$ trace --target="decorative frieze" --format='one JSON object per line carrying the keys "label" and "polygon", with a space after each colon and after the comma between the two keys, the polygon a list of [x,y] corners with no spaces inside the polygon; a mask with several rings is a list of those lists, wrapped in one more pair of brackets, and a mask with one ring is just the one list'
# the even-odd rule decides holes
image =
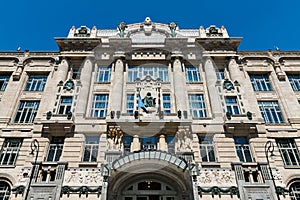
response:
{"label": "decorative frieze", "polygon": [[76,186],[80,186],[88,184],[90,186],[100,186],[98,185],[102,183],[103,178],[101,175],[100,169],[96,169],[80,168],[73,168],[65,171],[64,180],[63,185]]}
{"label": "decorative frieze", "polygon": [[204,187],[211,186],[234,186],[236,185],[234,172],[232,170],[228,169],[222,169],[224,170],[216,169],[201,169],[199,173],[198,180],[201,186],[206,186]]}

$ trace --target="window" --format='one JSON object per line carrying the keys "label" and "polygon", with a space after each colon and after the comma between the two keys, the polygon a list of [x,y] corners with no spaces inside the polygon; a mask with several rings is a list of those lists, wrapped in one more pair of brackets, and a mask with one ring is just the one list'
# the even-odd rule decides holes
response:
{"label": "window", "polygon": [[99,137],[97,136],[90,136],[86,137],[85,147],[83,159],[84,162],[96,162],[97,160],[98,155]]}
{"label": "window", "polygon": [[258,101],[259,108],[262,116],[264,119],[265,123],[269,124],[284,123],[284,120],[279,106],[277,101]]}
{"label": "window", "polygon": [[64,138],[65,137],[53,137],[51,142],[49,146],[48,155],[46,161],[49,162],[54,162],[59,161],[61,155],[63,150]]}
{"label": "window", "polygon": [[43,91],[47,80],[47,76],[45,75],[30,75],[25,88],[25,91]]}
{"label": "window", "polygon": [[206,112],[204,98],[202,94],[189,94],[188,97],[189,102],[190,114],[195,118],[199,118],[206,117]]}
{"label": "window", "polygon": [[10,76],[6,75],[0,75],[0,91],[5,91],[6,88],[9,81]]}
{"label": "window", "polygon": [[15,118],[14,123],[33,123],[34,120],[38,110],[39,105],[39,101],[21,101],[18,108],[17,113]]}
{"label": "window", "polygon": [[175,137],[173,136],[166,136],[166,140],[168,147],[168,153],[175,154]]}
{"label": "window", "polygon": [[200,75],[198,67],[192,66],[187,66],[185,67],[186,81],[189,82],[200,82]]}
{"label": "window", "polygon": [[71,111],[72,105],[72,97],[68,96],[62,96],[60,100],[60,102],[58,110],[58,114],[64,114],[64,115],[69,113]]}
{"label": "window", "polygon": [[92,107],[92,111],[91,116],[94,117],[105,118],[107,114],[107,112],[109,96],[108,94],[98,94],[94,96],[93,104]]}
{"label": "window", "polygon": [[269,80],[269,76],[266,74],[261,74],[259,75],[250,75],[250,78],[252,86],[255,92],[256,91],[272,91],[272,88]]}
{"label": "window", "polygon": [[137,78],[142,79],[146,77],[146,76],[150,76],[154,79],[160,78],[163,82],[167,82],[168,80],[168,67],[166,66],[129,66],[128,69],[128,81],[130,82],[134,82]]}
{"label": "window", "polygon": [[99,66],[98,69],[96,80],[98,82],[110,82],[111,72],[111,66]]}
{"label": "window", "polygon": [[300,74],[296,74],[298,75],[288,75],[288,77],[290,84],[294,91],[300,91]]}
{"label": "window", "polygon": [[299,152],[295,143],[293,139],[277,139],[276,142],[281,156],[283,161],[284,165],[291,166],[300,166],[300,159]]}
{"label": "window", "polygon": [[216,161],[214,152],[213,139],[212,137],[207,137],[201,136],[200,138],[199,136],[200,144],[200,152],[202,160],[202,162],[214,162]]}
{"label": "window", "polygon": [[11,193],[11,189],[8,183],[3,181],[0,181],[0,200],[9,200],[9,198]]}
{"label": "window", "polygon": [[248,145],[248,141],[246,137],[234,137],[234,139],[236,151],[240,161],[243,162],[252,162],[252,158],[249,143]]}
{"label": "window", "polygon": [[289,190],[289,194],[291,198],[291,200],[300,200],[300,182],[298,181],[296,182],[295,182],[291,185]]}
{"label": "window", "polygon": [[131,150],[132,136],[125,135],[123,138],[123,144],[124,150],[124,154],[126,154],[130,153]]}
{"label": "window", "polygon": [[224,69],[220,69],[216,70],[217,81],[218,80],[224,80],[225,78]]}
{"label": "window", "polygon": [[163,109],[165,114],[170,114],[171,112],[171,107],[170,94],[163,94]]}
{"label": "window", "polygon": [[75,67],[77,68],[73,68],[72,73],[72,79],[77,80],[79,80],[80,79],[81,71],[79,68],[80,67]]}
{"label": "window", "polygon": [[0,165],[15,165],[18,155],[19,152],[22,144],[22,139],[5,139],[5,140],[2,147],[0,158]]}
{"label": "window", "polygon": [[142,138],[142,143],[141,141],[142,146],[142,150],[155,150],[157,146],[157,138],[154,136],[150,136],[152,137],[146,137]]}
{"label": "window", "polygon": [[134,94],[127,94],[127,98],[126,111],[128,114],[133,114],[134,108]]}
{"label": "window", "polygon": [[225,100],[227,112],[233,115],[237,115],[240,114],[239,106],[237,101],[237,97],[235,96],[228,96],[224,98],[226,99]]}

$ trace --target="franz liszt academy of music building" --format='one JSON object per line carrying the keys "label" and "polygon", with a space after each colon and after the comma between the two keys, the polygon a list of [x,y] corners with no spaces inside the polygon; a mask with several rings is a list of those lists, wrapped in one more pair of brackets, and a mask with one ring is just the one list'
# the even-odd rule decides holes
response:
{"label": "franz liszt academy of music building", "polygon": [[242,37],[231,37],[224,26],[201,26],[191,29],[181,29],[176,22],[164,23],[155,22],[148,17],[130,25],[123,22],[110,29],[83,26],[71,28],[65,37],[54,38],[59,50],[50,52],[21,50],[0,53],[0,200],[210,200],[300,200],[300,51],[283,51],[278,49],[262,51],[239,51]]}

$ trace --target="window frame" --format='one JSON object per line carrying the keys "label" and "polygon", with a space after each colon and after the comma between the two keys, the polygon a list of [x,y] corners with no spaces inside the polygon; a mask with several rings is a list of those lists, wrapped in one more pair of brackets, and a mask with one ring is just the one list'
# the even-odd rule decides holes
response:
{"label": "window frame", "polygon": [[[224,99],[226,108],[226,112],[227,112],[233,115],[240,115],[241,113],[241,111],[239,103],[237,96],[225,96]],[[231,100],[229,99],[233,99],[236,101],[234,102],[230,102],[226,100]]]}
{"label": "window frame", "polygon": [[0,197],[4,197],[3,198],[2,200],[9,200],[11,193],[11,185],[5,181],[4,180],[0,180]]}
{"label": "window frame", "polygon": [[[40,103],[40,101],[35,101],[21,100],[19,103],[18,110],[17,108],[16,114],[14,119],[14,123],[19,124],[29,124],[33,123],[38,111]],[[26,104],[31,104],[29,103],[33,103],[33,106],[30,106]],[[30,113],[29,118],[28,117],[28,113]],[[24,111],[25,109],[25,113]],[[31,109],[33,110],[30,110]],[[25,120],[27,121],[24,121]]]}
{"label": "window frame", "polygon": [[3,84],[1,85],[0,86],[0,92],[1,92],[5,91],[10,79],[10,75],[0,75],[0,83],[2,80]]}
{"label": "window frame", "polygon": [[189,66],[185,66],[185,70],[186,82],[189,83],[197,83],[201,82],[201,79],[199,67],[198,67],[191,65],[187,65]]}
{"label": "window frame", "polygon": [[[46,159],[45,157],[46,162],[55,162],[59,161],[63,151],[64,143],[65,138],[63,137],[52,137],[51,141],[49,145],[47,154]],[[54,151],[52,158],[53,159],[49,159],[52,157],[48,156],[51,155],[51,150],[55,150]]]}
{"label": "window frame", "polygon": [[47,82],[48,76],[49,75],[43,75],[29,74],[28,80],[27,80],[25,88],[25,91],[30,92],[40,92],[44,91]]}
{"label": "window frame", "polygon": [[101,83],[109,83],[111,80],[112,67],[110,66],[98,66],[98,69],[96,75],[96,82]]}
{"label": "window frame", "polygon": [[131,65],[133,66],[128,66],[128,70],[127,81],[130,82],[134,82],[137,78],[142,79],[144,79],[146,76],[150,76],[155,80],[159,78],[162,82],[169,82],[169,75],[168,68],[170,68],[166,65],[156,65],[152,66],[144,65],[146,66],[141,65],[137,66]]}
{"label": "window frame", "polygon": [[[5,138],[5,139],[2,146],[0,154],[0,166],[4,166],[2,165],[9,166],[15,166],[16,163],[19,155],[20,150],[22,146],[23,140],[18,138]],[[7,163],[4,163],[4,160],[7,154],[9,154],[9,159],[8,157]],[[15,143],[16,146],[12,146],[12,143]],[[11,164],[11,159],[13,159],[13,161]]]}
{"label": "window frame", "polygon": [[[284,117],[280,107],[278,101],[258,101],[259,110],[260,110],[262,118],[263,118],[266,124],[278,124],[285,123]],[[272,115],[275,114],[276,116],[276,118]]]}
{"label": "window frame", "polygon": [[207,117],[206,105],[205,104],[204,94],[196,93],[198,94],[188,94],[188,98],[190,114],[193,118],[203,118]]}
{"label": "window frame", "polygon": [[[98,136],[86,136],[85,142],[84,151],[82,159],[82,162],[97,162],[99,153],[99,145],[100,137]],[[88,139],[96,139],[94,140],[88,141]],[[88,159],[86,159],[87,157],[88,155]],[[89,152],[88,150],[89,147]]]}
{"label": "window frame", "polygon": [[225,69],[218,69],[214,72],[216,72],[216,76],[218,81],[221,81],[225,79]]}
{"label": "window frame", "polygon": [[293,90],[294,91],[299,92],[300,90],[300,74],[288,74],[287,77],[288,75],[288,79],[291,86]]}
{"label": "window frame", "polygon": [[289,195],[291,199],[292,200],[299,200],[300,196],[300,180],[297,180],[293,182],[289,187]]}
{"label": "window frame", "polygon": [[[171,95],[166,93],[164,94],[162,94],[163,106],[163,110],[164,114],[171,114],[171,108],[172,110],[171,105]],[[165,97],[168,97],[166,100]]]}
{"label": "window frame", "polygon": [[199,136],[199,145],[200,157],[201,155],[202,162],[216,162],[216,155],[214,149],[215,149],[214,146],[213,137],[203,136]]}
{"label": "window frame", "polygon": [[[238,157],[241,163],[242,162],[254,162],[254,159],[252,154],[250,145],[247,137],[239,136],[234,136],[233,139],[234,139],[235,149]],[[248,155],[251,157],[248,157],[250,159],[247,159],[247,153],[244,153],[248,151]],[[239,138],[239,142],[238,140]],[[239,153],[240,152],[242,153]]]}
{"label": "window frame", "polygon": [[[300,167],[300,156],[298,148],[294,139],[288,138],[276,139],[276,143],[284,165],[285,166],[296,166]],[[285,143],[287,145],[289,146],[287,147],[285,147],[281,146]],[[291,159],[291,155],[293,155],[293,159]],[[287,158],[288,160],[288,161],[286,160]],[[288,157],[285,157],[286,156]],[[292,161],[293,160],[295,161]]]}
{"label": "window frame", "polygon": [[[96,118],[106,118],[108,110],[109,96],[109,94],[94,94],[93,99],[91,113],[91,117]],[[104,105],[104,107],[102,107],[96,108],[97,103],[99,103],[99,105]],[[98,96],[101,99],[97,99]],[[102,99],[103,98],[105,99]]]}
{"label": "window frame", "polygon": [[264,92],[273,91],[273,90],[270,79],[269,74],[249,74],[250,81],[253,89],[256,92]]}
{"label": "window frame", "polygon": [[[73,96],[61,96],[60,99],[59,104],[57,110],[57,114],[60,115],[67,115],[70,111],[71,113],[73,102]],[[66,98],[70,98],[71,100],[71,102],[61,102]],[[63,111],[62,113],[60,112],[62,107],[63,107]]]}
{"label": "window frame", "polygon": [[133,93],[128,93],[126,96],[126,113],[128,114],[132,114],[134,113],[135,105],[135,94]]}

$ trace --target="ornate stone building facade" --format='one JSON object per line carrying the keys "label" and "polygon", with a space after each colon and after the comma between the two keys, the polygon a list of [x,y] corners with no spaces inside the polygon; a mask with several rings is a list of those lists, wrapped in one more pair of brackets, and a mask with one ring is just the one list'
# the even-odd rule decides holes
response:
{"label": "ornate stone building facade", "polygon": [[28,51],[0,52],[0,200],[43,199],[59,200],[80,199],[121,200],[188,200],[211,199],[283,199],[300,200],[300,159],[299,155],[300,137],[300,52],[275,50],[263,51],[237,51],[242,38],[229,37],[225,27],[208,26],[197,29],[180,29],[176,23],[164,24],[153,22],[148,16],[143,22],[134,24],[120,23],[117,29],[105,30],[82,26],[78,28],[72,27],[67,37],[55,39],[60,50],[56,52],[32,52]]}

